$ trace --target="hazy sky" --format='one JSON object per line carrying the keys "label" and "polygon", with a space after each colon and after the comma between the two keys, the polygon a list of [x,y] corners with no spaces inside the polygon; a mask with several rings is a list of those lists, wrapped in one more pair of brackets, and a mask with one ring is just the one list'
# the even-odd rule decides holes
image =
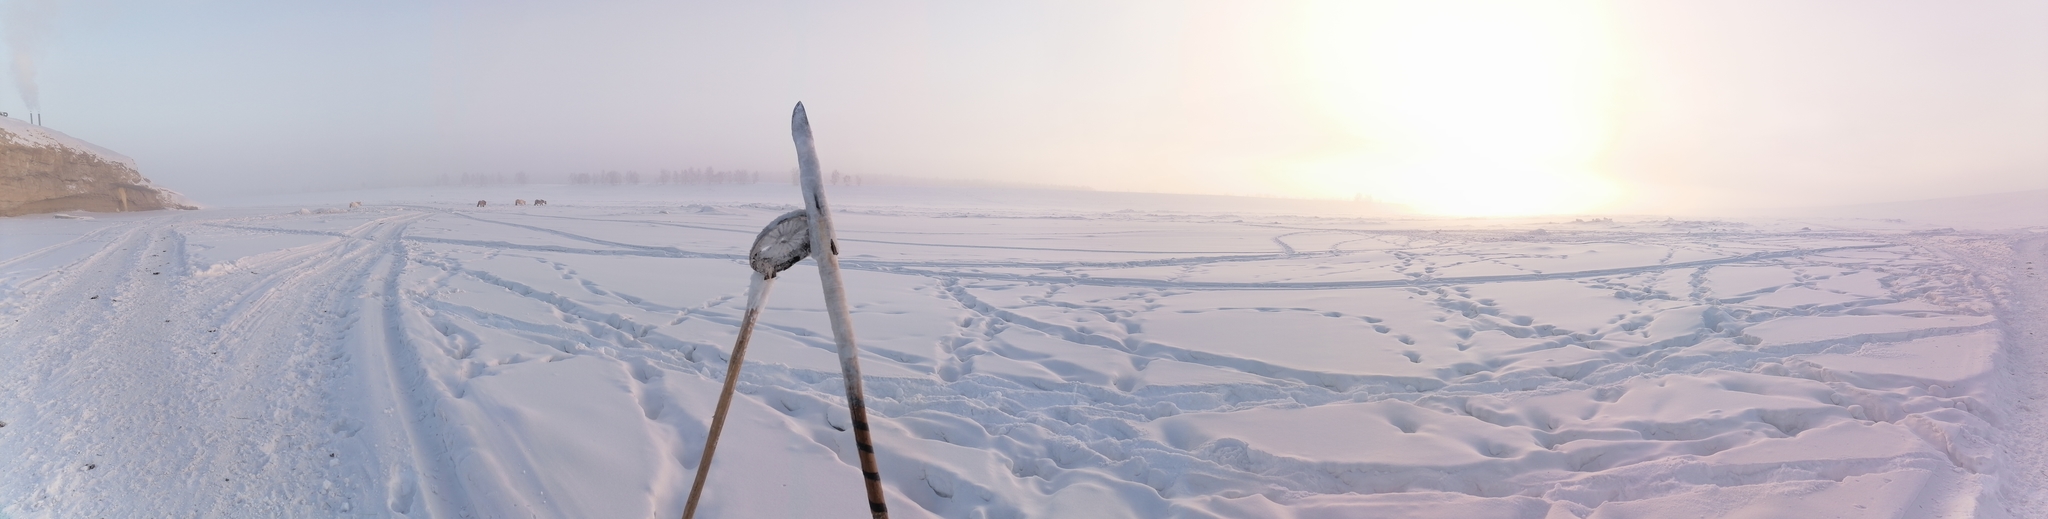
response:
{"label": "hazy sky", "polygon": [[825,167],[854,173],[993,179],[1125,190],[1344,198],[1360,194],[1451,215],[1564,211],[1657,211],[1842,204],[2048,188],[2048,2],[1996,0],[1655,0],[1256,2],[882,2],[480,1],[0,0],[10,65],[0,110],[24,113],[23,74],[32,73],[47,125],[133,156],[157,183],[194,194],[391,184],[465,172],[546,173],[711,167],[785,171],[793,166],[786,116],[796,100],[809,107]]}

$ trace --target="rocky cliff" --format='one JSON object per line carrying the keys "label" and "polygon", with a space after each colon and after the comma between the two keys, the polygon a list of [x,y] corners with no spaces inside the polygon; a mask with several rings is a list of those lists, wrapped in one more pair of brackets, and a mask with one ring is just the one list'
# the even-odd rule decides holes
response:
{"label": "rocky cliff", "polygon": [[176,193],[151,186],[149,181],[140,175],[132,159],[53,130],[8,117],[0,117],[0,216],[76,210],[103,212],[141,211],[163,209],[193,209],[192,204]]}

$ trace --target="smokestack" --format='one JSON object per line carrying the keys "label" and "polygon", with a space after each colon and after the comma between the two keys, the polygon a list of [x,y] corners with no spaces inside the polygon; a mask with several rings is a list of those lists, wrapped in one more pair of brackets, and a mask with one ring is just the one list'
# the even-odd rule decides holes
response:
{"label": "smokestack", "polygon": [[[40,54],[40,47],[54,27],[53,23],[64,0],[9,0],[0,4],[0,39],[10,51],[15,85],[26,108],[32,113],[40,111],[40,99],[37,78],[38,67],[36,62]],[[36,123],[40,125],[40,117],[36,117]]]}

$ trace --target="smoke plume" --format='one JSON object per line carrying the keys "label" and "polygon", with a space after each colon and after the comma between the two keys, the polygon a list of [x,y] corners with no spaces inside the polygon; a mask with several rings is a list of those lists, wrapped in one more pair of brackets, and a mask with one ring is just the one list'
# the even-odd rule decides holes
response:
{"label": "smoke plume", "polygon": [[37,77],[36,61],[41,45],[50,31],[61,0],[0,0],[5,2],[4,11],[0,11],[0,31],[11,54],[14,80],[24,103],[29,112],[41,112]]}

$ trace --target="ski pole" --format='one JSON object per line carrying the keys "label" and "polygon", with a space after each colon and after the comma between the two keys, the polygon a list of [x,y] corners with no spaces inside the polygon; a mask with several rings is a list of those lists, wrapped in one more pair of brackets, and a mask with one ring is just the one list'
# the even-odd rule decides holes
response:
{"label": "ski pole", "polygon": [[731,354],[723,388],[717,404],[689,498],[683,515],[683,519],[692,519],[710,468],[715,449],[723,427],[739,375],[748,341],[760,311],[759,303],[772,284],[772,279],[756,275],[751,277],[748,307],[745,312],[737,339]]}
{"label": "ski pole", "polygon": [[838,262],[834,229],[823,192],[813,137],[803,104],[798,102],[792,116],[792,135],[797,152],[806,211],[809,217],[811,255],[818,264],[825,301],[841,364],[858,456],[863,475],[871,514],[874,519],[887,519],[887,512],[871,439],[858,361],[858,353]]}
{"label": "ski pole", "polygon": [[750,249],[749,262],[755,273],[750,279],[747,305],[729,361],[729,366],[709,430],[696,475],[683,515],[683,519],[692,519],[700,499],[738,380],[747,344],[777,273],[794,265],[809,253],[809,230],[807,214],[801,210],[780,216],[763,229]]}

